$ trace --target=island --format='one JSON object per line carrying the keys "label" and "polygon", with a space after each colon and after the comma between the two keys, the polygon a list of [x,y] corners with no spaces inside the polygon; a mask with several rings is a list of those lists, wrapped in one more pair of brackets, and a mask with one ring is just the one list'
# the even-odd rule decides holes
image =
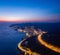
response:
{"label": "island", "polygon": [[[13,27],[11,26],[11,28],[12,28],[18,31],[18,32],[24,32],[26,34],[26,37],[22,39],[23,40],[18,43],[18,49],[23,52],[24,55],[44,55],[45,54],[45,55],[59,55],[60,54],[60,47],[59,47],[60,45],[55,43],[59,41],[56,41],[56,38],[52,38],[52,34],[49,33],[47,31],[44,31],[38,28],[35,28],[35,26],[33,25],[32,26],[23,26],[22,24],[21,26],[16,26],[15,24]],[[53,37],[54,37],[54,34]],[[56,41],[56,42],[53,41]],[[56,36],[55,36],[56,37]]]}

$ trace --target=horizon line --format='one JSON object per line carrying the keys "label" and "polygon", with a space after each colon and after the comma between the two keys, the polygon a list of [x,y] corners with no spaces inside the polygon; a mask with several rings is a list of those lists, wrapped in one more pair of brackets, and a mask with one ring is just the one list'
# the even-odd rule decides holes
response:
{"label": "horizon line", "polygon": [[32,23],[30,22],[34,23],[33,22],[39,23],[37,22],[42,23],[60,23],[60,22],[53,22],[49,21],[51,22],[47,21],[49,22],[45,21],[41,21],[37,20],[39,21],[0,21],[1,22],[7,22],[18,23]]}

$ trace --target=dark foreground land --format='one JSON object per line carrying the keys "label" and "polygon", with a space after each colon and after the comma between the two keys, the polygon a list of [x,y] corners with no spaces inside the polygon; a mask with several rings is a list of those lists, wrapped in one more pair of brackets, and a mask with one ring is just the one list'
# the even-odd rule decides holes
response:
{"label": "dark foreground land", "polygon": [[[49,43],[56,46],[60,47],[60,43],[59,45],[60,41],[60,23],[23,23],[19,24],[13,24],[9,27],[14,27],[16,31],[19,27],[20,28],[24,29],[27,25],[27,27],[34,26],[36,30],[38,28],[39,28],[43,30],[43,31],[47,31],[48,33],[43,35],[42,38],[42,39],[48,43]],[[32,37],[26,39],[22,44],[22,46],[24,46],[31,49],[33,52],[37,52],[41,54],[42,55],[60,55],[60,53],[55,52],[49,49],[44,46],[41,45],[41,43],[39,43],[36,36],[32,36]],[[25,45],[26,40],[27,42]]]}
{"label": "dark foreground land", "polygon": [[[33,36],[31,37],[26,39],[22,44],[22,46],[24,46],[28,48],[29,48],[34,52],[40,53],[42,55],[60,55],[60,53],[55,52],[49,49],[44,46],[40,45],[42,44],[38,42],[37,37],[38,36]],[[28,42],[29,43],[25,44],[26,40]]]}

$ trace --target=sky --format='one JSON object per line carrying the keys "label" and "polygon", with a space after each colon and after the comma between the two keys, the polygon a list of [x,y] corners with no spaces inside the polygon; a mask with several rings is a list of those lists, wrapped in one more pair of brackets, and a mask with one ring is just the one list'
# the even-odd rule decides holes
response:
{"label": "sky", "polygon": [[32,21],[46,22],[60,22],[60,5],[59,7],[60,3],[60,0],[0,0],[0,21],[15,21],[24,22],[31,21],[34,22]]}

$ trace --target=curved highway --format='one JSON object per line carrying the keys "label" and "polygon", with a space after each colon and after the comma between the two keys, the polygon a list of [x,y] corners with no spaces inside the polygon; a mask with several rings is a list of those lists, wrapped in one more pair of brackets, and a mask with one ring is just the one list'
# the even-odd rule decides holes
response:
{"label": "curved highway", "polygon": [[33,52],[28,48],[24,47],[21,45],[23,42],[23,41],[27,40],[25,39],[23,40],[19,43],[18,42],[18,46],[19,50],[20,50],[25,53],[25,55],[29,54],[30,55],[41,55],[39,53]]}
{"label": "curved highway", "polygon": [[46,42],[42,39],[42,35],[44,34],[39,34],[37,38],[40,43],[44,46],[56,52],[60,53],[60,48],[50,44]]}
{"label": "curved highway", "polygon": [[31,50],[27,48],[26,49],[21,45],[23,42],[23,41],[27,40],[25,39],[21,41],[18,45],[19,50],[23,51],[25,54],[26,55],[27,53],[31,55]]}

